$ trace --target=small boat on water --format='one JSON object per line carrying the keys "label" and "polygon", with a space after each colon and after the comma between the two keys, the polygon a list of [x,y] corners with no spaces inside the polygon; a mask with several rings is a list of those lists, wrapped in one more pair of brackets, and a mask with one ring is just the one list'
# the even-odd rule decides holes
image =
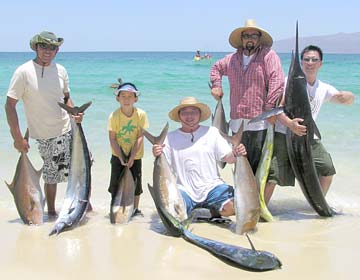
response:
{"label": "small boat on water", "polygon": [[203,55],[200,54],[200,51],[196,51],[196,52],[193,59],[195,61],[210,60],[212,59],[212,56],[210,54],[206,53]]}

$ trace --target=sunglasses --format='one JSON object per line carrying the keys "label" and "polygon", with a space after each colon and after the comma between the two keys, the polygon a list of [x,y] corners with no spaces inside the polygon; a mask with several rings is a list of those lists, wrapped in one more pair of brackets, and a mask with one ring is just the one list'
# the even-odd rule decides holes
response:
{"label": "sunglasses", "polygon": [[43,43],[38,43],[37,46],[38,46],[42,49],[44,50],[48,50],[55,51],[58,47],[54,45]]}
{"label": "sunglasses", "polygon": [[311,62],[315,63],[320,61],[320,59],[319,58],[309,57],[305,57],[307,58],[303,58],[303,61],[307,62]]}
{"label": "sunglasses", "polygon": [[259,34],[243,34],[241,35],[242,39],[252,39],[256,40],[260,38],[261,35]]}

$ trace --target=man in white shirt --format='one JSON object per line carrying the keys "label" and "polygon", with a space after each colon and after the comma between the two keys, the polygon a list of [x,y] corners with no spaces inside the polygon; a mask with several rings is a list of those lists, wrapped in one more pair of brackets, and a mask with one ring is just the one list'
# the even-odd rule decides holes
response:
{"label": "man in white shirt", "polygon": [[[70,118],[67,112],[59,107],[57,103],[62,102],[72,107],[73,104],[70,98],[69,81],[67,71],[63,66],[52,62],[56,55],[60,46],[63,42],[63,38],[59,38],[52,32],[45,31],[35,35],[30,41],[30,48],[37,53],[35,59],[29,61],[18,67],[14,73],[9,86],[5,108],[9,127],[14,142],[14,146],[18,151],[27,153],[30,147],[27,139],[24,138],[19,126],[18,117],[16,106],[19,100],[23,101],[27,124],[29,131],[29,136],[37,141],[40,154],[44,161],[43,174],[43,178],[45,183],[44,188],[48,211],[48,216],[56,216],[55,203],[57,183],[65,182],[69,173],[70,160],[71,132]],[[77,116],[73,116],[76,122],[82,122],[82,113]]]}
{"label": "man in white shirt", "polygon": [[153,149],[154,156],[158,156],[163,152],[170,165],[175,172],[177,177],[177,184],[184,199],[188,215],[194,208],[208,208],[213,216],[227,216],[234,215],[233,187],[226,184],[220,176],[217,164],[217,161],[223,161],[229,163],[236,163],[236,155],[246,155],[245,147],[241,144],[236,147],[231,148],[227,142],[221,135],[217,128],[200,125],[200,122],[207,120],[211,114],[210,108],[205,104],[199,102],[195,97],[186,97],[181,100],[180,104],[170,111],[169,115],[170,119],[181,123],[181,127],[173,131],[169,132],[163,145],[154,144]]}

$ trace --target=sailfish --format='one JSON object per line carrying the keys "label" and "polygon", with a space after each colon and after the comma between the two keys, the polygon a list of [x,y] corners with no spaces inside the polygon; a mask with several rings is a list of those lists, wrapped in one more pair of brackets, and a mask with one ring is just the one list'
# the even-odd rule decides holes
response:
{"label": "sailfish", "polygon": [[321,137],[318,129],[313,119],[309,100],[307,92],[307,81],[300,64],[298,42],[298,23],[296,26],[296,38],[295,55],[293,55],[289,71],[285,94],[285,112],[288,117],[292,119],[297,118],[301,118],[304,120],[302,124],[307,127],[307,134],[304,136],[298,136],[289,129],[287,129],[286,140],[288,153],[292,168],[296,178],[307,200],[315,211],[321,216],[329,217],[333,215],[333,211],[326,202],[320,183],[313,159],[311,145],[313,143],[315,134]]}

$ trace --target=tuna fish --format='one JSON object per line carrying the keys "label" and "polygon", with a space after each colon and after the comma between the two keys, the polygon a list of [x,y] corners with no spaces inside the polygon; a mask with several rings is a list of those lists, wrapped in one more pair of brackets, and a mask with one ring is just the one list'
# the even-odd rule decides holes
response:
{"label": "tuna fish", "polygon": [[[158,201],[160,206],[164,208],[173,216],[177,219],[181,221],[187,219],[187,215],[186,210],[185,203],[179,190],[177,186],[177,182],[176,177],[173,172],[164,154],[162,154],[155,158],[153,172],[153,184],[154,194]],[[167,123],[159,136],[155,137],[145,130],[143,130],[144,136],[153,144],[162,144],[166,137],[169,125]]]}
{"label": "tuna fish", "polygon": [[[260,207],[259,194],[255,177],[246,156],[238,156],[235,164],[235,168],[233,172],[234,176],[234,203],[236,218],[236,234],[242,234],[254,230],[259,219],[260,215]],[[239,145],[242,135],[244,124],[243,121],[238,132],[232,136],[223,135],[227,140],[235,146]]]}
{"label": "tuna fish", "polygon": [[[67,188],[65,197],[60,214],[52,230],[49,235],[58,234],[62,231],[71,229],[80,223],[86,213],[87,208],[89,204],[89,200],[91,189],[91,165],[92,163],[88,147],[82,127],[80,123],[75,124],[72,120],[72,139],[70,173],[69,175]],[[72,108],[60,102],[58,105],[73,115],[84,112],[91,104],[91,101],[79,107]]]}
{"label": "tuna fish", "polygon": [[[121,224],[128,223],[132,216],[134,208],[134,204],[135,182],[133,176],[128,166],[125,165],[119,180],[118,189],[114,198],[111,203],[110,212],[110,219],[111,223],[117,223]],[[124,162],[127,159],[123,158]]]}
{"label": "tuna fish", "polygon": [[255,176],[259,192],[260,205],[261,209],[260,212],[260,216],[264,221],[270,222],[274,220],[273,216],[268,209],[266,204],[264,194],[271,163],[273,153],[274,133],[274,125],[269,125],[267,132],[265,141],[262,149],[262,153],[256,172]]}
{"label": "tuna fish", "polygon": [[[37,171],[33,166],[28,157],[26,153],[22,152],[17,163],[15,174],[13,180],[11,184],[6,183],[8,187],[14,198],[15,204],[20,217],[25,224],[32,225],[39,225],[43,223],[44,209],[44,205],[45,203],[43,194],[40,186],[40,182],[41,170]],[[25,137],[27,139],[27,132]]]}
{"label": "tuna fish", "polygon": [[[229,129],[229,125],[226,121],[225,113],[222,101],[222,99],[219,99],[215,109],[214,115],[213,113],[212,118],[212,126],[216,127],[219,131],[226,135],[228,135]],[[225,164],[227,163],[219,161],[221,162],[218,162],[218,166],[221,168],[223,168],[227,165]]]}

